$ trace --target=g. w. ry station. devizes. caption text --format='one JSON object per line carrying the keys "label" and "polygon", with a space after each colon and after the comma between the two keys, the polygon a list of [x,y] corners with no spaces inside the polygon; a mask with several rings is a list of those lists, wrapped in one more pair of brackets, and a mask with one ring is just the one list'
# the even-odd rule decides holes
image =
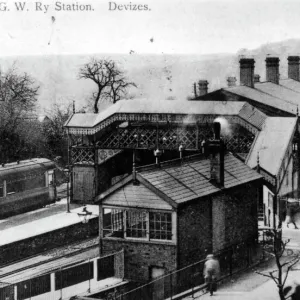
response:
{"label": "g. w. ry station. devizes. caption text", "polygon": [[[6,2],[0,2],[0,12],[18,11],[19,12],[33,11],[46,13],[51,10],[58,11],[94,11],[96,10],[93,4],[87,4],[79,2],[71,3],[64,2],[60,1],[53,2],[52,4],[48,4],[44,2],[40,1],[32,2],[20,1],[12,2],[8,1]],[[136,4],[132,2],[124,3],[125,2],[120,3],[111,1],[106,3],[108,11],[124,11],[122,12],[131,11],[152,11],[148,4]]]}

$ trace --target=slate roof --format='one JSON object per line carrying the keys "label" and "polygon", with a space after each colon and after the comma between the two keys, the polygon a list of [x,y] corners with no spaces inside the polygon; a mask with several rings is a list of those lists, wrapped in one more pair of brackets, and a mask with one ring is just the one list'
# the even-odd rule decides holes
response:
{"label": "slate roof", "polygon": [[267,117],[264,113],[254,107],[246,102],[243,106],[239,112],[239,116],[250,123],[254,125],[258,128],[262,129],[264,123]]}
{"label": "slate roof", "polygon": [[[155,168],[139,172],[138,171],[137,178],[140,183],[138,186],[133,186],[132,182],[126,182],[123,187],[109,193],[103,201],[103,204],[110,205],[117,205],[117,201],[119,206],[131,206],[132,203],[137,202],[137,207],[145,207],[154,208],[154,204],[157,200],[153,194],[172,201],[175,207],[183,203],[212,194],[217,193],[222,190],[210,181],[210,163],[209,159],[198,158],[190,161],[186,161],[181,164],[178,161],[174,166],[174,162],[164,165],[160,168]],[[224,189],[228,189],[242,184],[261,179],[260,175],[231,154],[225,154]],[[151,189],[152,193],[145,189],[145,184]]]}
{"label": "slate roof", "polygon": [[289,117],[268,117],[265,122],[263,130],[259,133],[255,141],[246,161],[247,165],[252,168],[257,167],[257,156],[259,152],[259,156],[260,166],[273,175],[277,175],[280,169],[282,162],[292,138],[293,138],[296,127],[297,121],[296,117],[291,118]]}
{"label": "slate roof", "polygon": [[279,84],[278,85],[270,82],[260,82],[262,83],[257,83],[255,84],[255,88],[274,97],[279,98],[291,104],[298,105],[300,104],[300,94],[297,92],[291,89]]}
{"label": "slate roof", "polygon": [[[255,84],[255,88],[251,88],[246,86],[239,86],[224,88],[224,91],[252,100],[256,102],[276,108],[296,115],[297,111],[297,103],[295,98],[288,98],[289,90],[283,87],[281,87],[285,90],[287,90],[286,97],[284,95],[286,94],[282,93],[277,94],[275,93],[271,93],[271,89],[268,85],[276,86],[276,84],[270,83],[264,86],[260,84]],[[300,103],[300,94],[299,96],[299,105]],[[259,88],[256,87],[260,85]],[[276,91],[279,86],[277,86]],[[294,92],[293,95],[294,97]]]}
{"label": "slate roof", "polygon": [[224,88],[224,90],[255,101],[296,115],[297,111],[297,106],[300,107],[300,82],[290,79],[283,79],[279,81],[279,84],[275,84],[271,82],[265,82],[255,83],[255,87],[251,88],[246,86],[239,86]]}
{"label": "slate roof", "polygon": [[289,79],[281,79],[279,82],[280,85],[284,87],[292,90],[298,93],[300,93],[300,82],[292,79],[287,78]]}
{"label": "slate roof", "polygon": [[[247,157],[246,162],[251,168],[256,167],[257,163],[257,156],[259,152],[260,166],[273,175],[278,175],[282,162],[290,142],[294,134],[296,126],[296,117],[288,117],[284,118],[280,117],[268,117],[261,120],[261,130],[258,134]],[[219,90],[234,94],[253,101],[297,115],[297,107],[300,107],[300,82],[290,79],[281,79],[278,85],[270,82],[261,82],[255,84],[255,88],[251,88],[246,86],[239,86],[229,87]],[[260,121],[256,120],[254,122],[258,123]],[[213,91],[212,98],[215,95]],[[242,115],[240,111],[239,115]]]}

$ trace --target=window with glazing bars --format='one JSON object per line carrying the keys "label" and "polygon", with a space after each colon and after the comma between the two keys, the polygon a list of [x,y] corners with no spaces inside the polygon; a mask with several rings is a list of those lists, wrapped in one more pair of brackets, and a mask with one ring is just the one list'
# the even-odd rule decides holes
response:
{"label": "window with glazing bars", "polygon": [[150,212],[149,215],[149,221],[150,239],[173,240],[172,239],[172,215],[169,213]]}
{"label": "window with glazing bars", "polygon": [[127,211],[126,226],[126,233],[127,237],[142,238],[146,238],[147,234],[147,213],[144,211]]}
{"label": "window with glazing bars", "polygon": [[115,231],[119,231],[123,230],[123,210],[113,209],[111,213],[112,221],[112,230]]}

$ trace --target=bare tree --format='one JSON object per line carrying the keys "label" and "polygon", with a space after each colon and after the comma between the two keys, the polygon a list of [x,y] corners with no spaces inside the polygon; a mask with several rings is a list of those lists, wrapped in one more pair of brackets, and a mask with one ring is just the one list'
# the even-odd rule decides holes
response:
{"label": "bare tree", "polygon": [[282,227],[280,222],[278,226],[270,229],[266,230],[266,234],[273,243],[268,245],[269,244],[264,245],[264,250],[270,255],[275,258],[276,265],[277,269],[267,272],[269,273],[256,271],[256,273],[269,278],[273,280],[277,286],[280,299],[285,300],[285,293],[286,295],[285,287],[286,283],[289,273],[294,265],[295,265],[299,262],[300,258],[299,254],[295,255],[289,257],[283,261],[283,256],[286,250],[286,248],[290,240],[282,241]]}
{"label": "bare tree", "polygon": [[106,98],[110,99],[113,103],[115,103],[123,98],[127,97],[127,90],[130,86],[137,87],[135,83],[131,82],[128,82],[122,70],[116,69],[112,74],[112,79],[110,84],[110,88],[108,90],[105,94]]}
{"label": "bare tree", "polygon": [[137,87],[133,82],[129,82],[126,78],[124,72],[118,66],[115,61],[107,59],[99,59],[93,58],[81,68],[80,67],[79,74],[79,79],[89,79],[93,81],[97,86],[97,91],[93,93],[94,112],[97,113],[99,112],[98,104],[101,99],[108,99],[114,103],[121,99],[126,94],[127,90],[130,86]]}
{"label": "bare tree", "polygon": [[28,115],[34,111],[37,99],[39,87],[36,84],[34,79],[26,73],[20,74],[17,69],[14,64],[7,72],[0,71],[0,149],[2,162],[8,161],[16,158],[20,158],[22,152],[26,151],[26,142],[21,133],[24,127],[24,123]]}

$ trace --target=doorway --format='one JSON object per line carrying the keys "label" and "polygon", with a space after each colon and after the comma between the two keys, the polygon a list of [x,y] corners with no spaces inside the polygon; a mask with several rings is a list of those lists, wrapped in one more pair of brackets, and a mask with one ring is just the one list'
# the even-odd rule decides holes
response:
{"label": "doorway", "polygon": [[164,279],[159,280],[158,278],[163,276],[165,273],[165,269],[160,267],[156,267],[154,266],[150,268],[150,281],[157,280],[153,282],[153,287],[152,300],[163,300],[164,298]]}

